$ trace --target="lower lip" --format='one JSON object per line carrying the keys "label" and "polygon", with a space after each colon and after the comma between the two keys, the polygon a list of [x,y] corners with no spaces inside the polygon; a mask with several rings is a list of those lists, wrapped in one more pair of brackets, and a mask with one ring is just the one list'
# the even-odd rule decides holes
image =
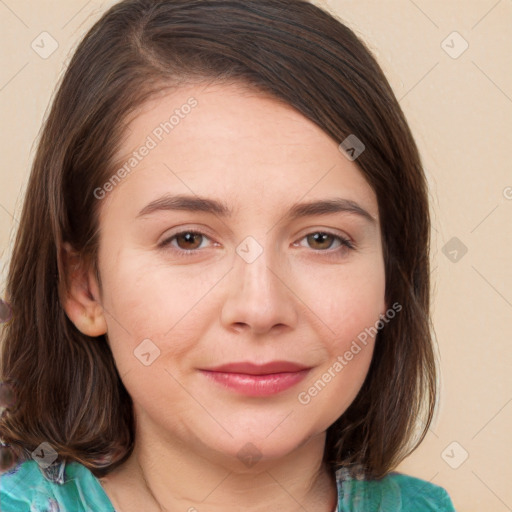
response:
{"label": "lower lip", "polygon": [[260,397],[274,395],[290,388],[303,380],[309,371],[308,369],[296,372],[291,372],[262,375],[254,375],[235,373],[230,373],[202,370],[200,371],[214,381],[239,393],[249,396]]}

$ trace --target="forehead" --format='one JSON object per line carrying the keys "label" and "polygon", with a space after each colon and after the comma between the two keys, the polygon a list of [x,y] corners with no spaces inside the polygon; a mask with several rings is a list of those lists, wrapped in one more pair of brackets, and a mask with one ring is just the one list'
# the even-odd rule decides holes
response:
{"label": "forehead", "polygon": [[318,126],[292,107],[268,96],[240,85],[209,84],[183,86],[171,92],[161,93],[142,106],[128,125],[127,136],[116,156],[116,169],[124,166],[128,171],[110,195],[109,200],[123,197],[129,200],[125,206],[135,215],[134,208],[155,198],[156,193],[184,193],[215,197],[229,198],[235,212],[249,202],[267,208],[283,204],[286,198],[295,203],[302,197],[313,198],[317,195],[338,192],[350,199],[362,202],[372,215],[378,216],[374,194],[356,164],[343,156],[336,142]]}
{"label": "forehead", "polygon": [[[259,153],[260,159],[270,158],[274,160],[277,156],[300,156],[309,153],[308,147],[333,143],[323,131],[294,108],[280,100],[241,84],[230,84],[215,83],[211,84],[183,86],[170,92],[163,91],[141,106],[128,124],[128,136],[117,156],[121,158],[141,144],[148,135],[156,141],[158,147],[151,152],[152,160],[169,155],[170,149],[176,153],[178,143],[180,152],[186,152],[192,145],[195,152],[202,149],[201,154],[208,152],[210,158],[229,152],[234,156],[246,151],[248,156],[264,147],[272,147],[272,154]],[[216,146],[218,151],[212,151]]]}

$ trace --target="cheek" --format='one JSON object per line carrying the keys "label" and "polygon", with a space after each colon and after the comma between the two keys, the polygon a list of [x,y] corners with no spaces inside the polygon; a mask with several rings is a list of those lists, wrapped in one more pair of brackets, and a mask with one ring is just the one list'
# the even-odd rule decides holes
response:
{"label": "cheek", "polygon": [[[323,282],[327,283],[317,295],[314,312],[322,321],[324,347],[327,357],[323,365],[319,366],[299,391],[298,400],[302,405],[324,411],[321,415],[326,426],[341,416],[355,398],[365,380],[372,358],[376,336],[382,324],[378,324],[381,315],[386,313],[385,296],[385,279],[383,262],[376,260],[371,264],[342,268],[336,278],[326,276],[315,282]],[[308,278],[309,287],[312,279],[310,274]]]}
{"label": "cheek", "polygon": [[[364,322],[358,324],[355,320],[341,328],[338,336],[330,341],[326,347],[328,356],[325,362],[313,371],[310,377],[300,389],[297,398],[298,402],[312,411],[318,411],[318,424],[322,428],[326,428],[339,418],[346,410],[356,397],[367,375],[373,354],[376,332],[373,327],[376,323],[373,317],[364,328]],[[364,319],[370,319],[370,315],[364,315]],[[358,319],[362,322],[363,314]]]}
{"label": "cheek", "polygon": [[385,313],[385,277],[384,264],[381,258],[376,257],[360,258],[352,264],[342,265],[338,267],[314,267],[307,272],[298,273],[299,279],[295,287],[299,296],[304,297],[313,314],[322,322],[318,325],[322,333],[322,339],[329,340],[328,347],[331,352],[338,352],[347,350],[350,345],[351,340],[355,338],[368,327],[373,326],[378,320],[380,315]]}
{"label": "cheek", "polygon": [[334,351],[336,356],[350,350],[354,341],[359,341],[362,346],[370,345],[375,336],[375,327],[378,323],[380,316],[385,313],[384,284],[380,287],[377,282],[372,281],[355,286],[349,290],[343,290],[339,292],[331,304],[328,312],[331,323],[336,334],[333,338],[329,348]]}
{"label": "cheek", "polygon": [[[137,251],[123,250],[116,255],[116,261],[107,257],[103,271],[104,279],[104,303],[108,327],[108,336],[111,343],[111,348],[119,368],[125,371],[132,366],[140,364],[135,357],[140,346],[152,349],[156,355],[159,351],[164,357],[170,353],[177,364],[183,355],[194,348],[195,341],[201,338],[202,331],[211,323],[206,316],[216,309],[211,302],[213,295],[209,293],[226,273],[226,269],[212,266],[209,270],[195,273],[185,266],[174,266],[151,259]],[[152,342],[156,348],[152,348]]]}

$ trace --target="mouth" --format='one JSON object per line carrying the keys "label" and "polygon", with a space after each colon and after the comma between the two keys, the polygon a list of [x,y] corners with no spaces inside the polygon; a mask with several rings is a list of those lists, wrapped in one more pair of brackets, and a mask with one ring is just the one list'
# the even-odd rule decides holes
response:
{"label": "mouth", "polygon": [[231,363],[207,369],[200,369],[201,373],[214,382],[234,392],[248,396],[259,397],[274,395],[282,392],[294,386],[304,379],[311,369],[311,367],[296,363],[285,361],[275,361],[259,365],[251,362]]}

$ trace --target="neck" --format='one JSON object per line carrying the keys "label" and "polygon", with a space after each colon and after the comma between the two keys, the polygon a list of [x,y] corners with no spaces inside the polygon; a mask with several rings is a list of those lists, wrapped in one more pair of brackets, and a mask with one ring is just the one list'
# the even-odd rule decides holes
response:
{"label": "neck", "polygon": [[310,438],[293,452],[275,460],[261,459],[250,467],[246,467],[238,460],[232,460],[209,450],[198,442],[192,446],[155,434],[157,433],[146,425],[136,435],[135,449],[127,461],[101,481],[117,512],[128,512],[139,510],[150,512],[172,512],[179,510],[190,512],[238,512],[242,509],[248,512],[261,512],[271,510],[279,510],[283,512],[296,512],[313,509],[318,512],[332,512],[336,509],[337,495],[335,476],[329,473],[322,461],[325,442],[325,432]]}

